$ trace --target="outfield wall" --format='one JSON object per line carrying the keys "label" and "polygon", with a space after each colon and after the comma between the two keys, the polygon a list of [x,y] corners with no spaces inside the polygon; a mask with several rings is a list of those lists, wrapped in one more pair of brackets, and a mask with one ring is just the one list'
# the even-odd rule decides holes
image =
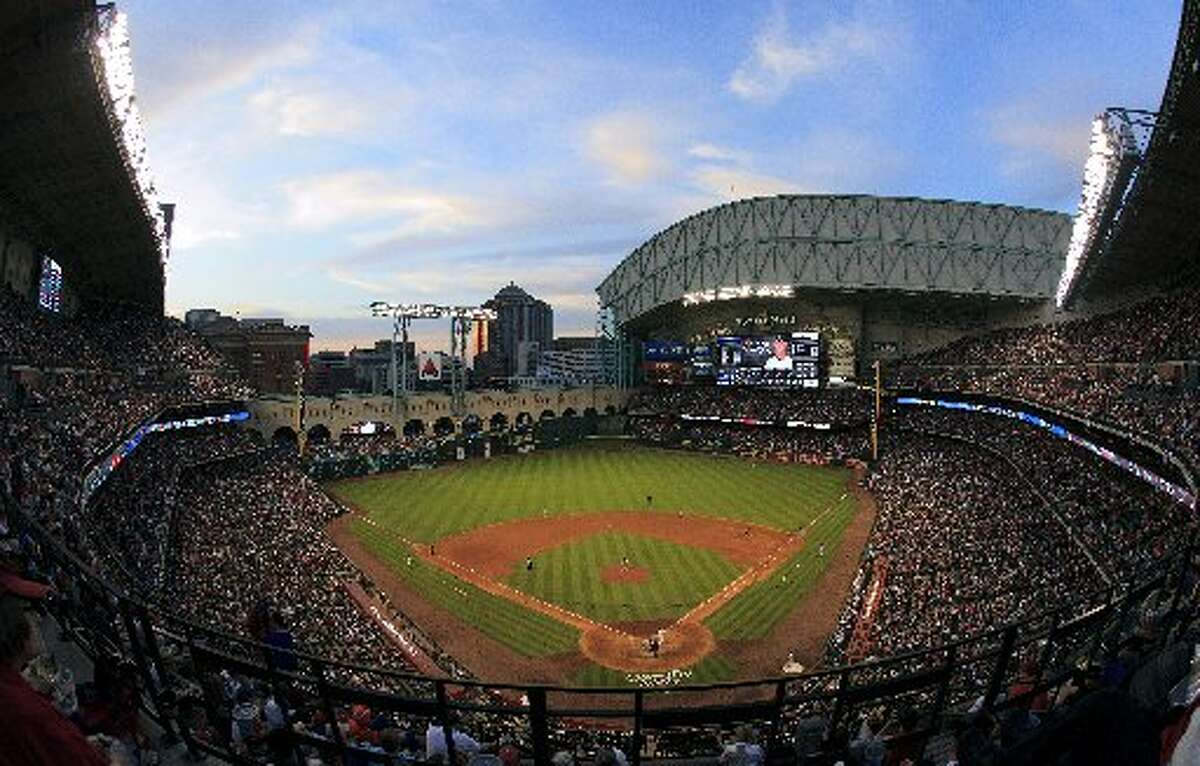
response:
{"label": "outfield wall", "polygon": [[[400,433],[409,421],[420,420],[428,433],[440,418],[449,418],[458,433],[465,418],[474,415],[487,425],[496,414],[503,415],[510,427],[520,416],[527,415],[535,422],[548,412],[550,417],[562,417],[569,410],[576,415],[582,415],[590,408],[601,414],[623,411],[632,392],[609,387],[556,388],[509,392],[499,391],[468,391],[465,398],[465,413],[461,416],[453,415],[450,396],[440,393],[419,393],[409,395],[396,413],[392,409],[392,398],[385,396],[305,397],[303,430],[308,433],[322,425],[335,437],[353,425],[369,421],[386,423]],[[297,401],[290,397],[263,397],[248,403],[251,417],[246,424],[269,438],[280,428],[297,429]]]}

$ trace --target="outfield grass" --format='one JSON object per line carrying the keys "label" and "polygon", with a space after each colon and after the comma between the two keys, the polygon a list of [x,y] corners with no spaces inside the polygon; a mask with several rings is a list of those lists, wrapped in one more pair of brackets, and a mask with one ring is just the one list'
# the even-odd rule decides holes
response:
{"label": "outfield grass", "polygon": [[[518,562],[505,581],[523,591],[604,623],[677,618],[736,578],[742,570],[723,556],[712,551],[630,534],[605,533],[562,545],[538,556],[532,573],[526,570],[523,562]],[[650,575],[645,582],[604,582],[602,576],[604,568],[619,567],[627,555],[632,566],[645,569]]]}
{"label": "outfield grass", "polygon": [[518,607],[512,602],[479,589],[412,555],[408,547],[362,521],[357,519],[352,522],[353,531],[374,555],[387,563],[400,578],[431,602],[444,607],[460,618],[475,626],[486,635],[525,656],[542,657],[574,652],[578,650],[579,633],[576,629],[535,611]]}
{"label": "outfield grass", "polygon": [[[721,641],[762,639],[809,593],[837,549],[846,527],[858,509],[848,487],[852,474],[843,468],[755,463],[737,458],[665,451],[631,445],[584,445],[554,451],[478,461],[425,471],[402,472],[328,484],[331,494],[370,516],[383,531],[357,521],[352,529],[375,555],[389,562],[398,575],[432,602],[441,604],[497,641],[526,656],[541,657],[576,651],[579,632],[553,619],[477,589],[442,570],[410,557],[401,539],[432,543],[446,536],[489,524],[524,518],[647,508],[646,495],[653,495],[653,509],[752,522],[789,532],[807,527],[807,544],[768,580],[751,586],[707,619],[706,624]],[[712,551],[612,531],[565,544],[539,554],[532,574],[519,562],[506,580],[515,587],[605,623],[677,618],[737,576],[740,568]],[[645,583],[604,583],[599,576],[604,567],[620,563],[624,555],[651,573]],[[695,666],[692,682],[726,680],[735,672],[716,656]],[[580,683],[621,682],[617,675],[592,669],[578,679]]]}
{"label": "outfield grass", "polygon": [[328,492],[368,514],[371,518],[411,540],[430,543],[448,535],[493,523],[546,514],[553,515],[647,508],[646,497],[652,495],[654,509],[751,521],[782,530],[796,530],[839,499],[851,474],[848,469],[749,462],[739,458],[657,450],[623,444],[619,447],[584,445],[522,456],[506,456],[423,471],[399,472],[326,484]]}
{"label": "outfield grass", "polygon": [[[857,511],[857,504],[854,496],[850,495],[836,503],[831,512],[821,518],[809,530],[805,539],[805,546],[786,563],[774,572],[771,578],[751,585],[704,622],[718,640],[740,640],[761,639],[767,636],[779,621],[808,594],[825,569],[837,549],[843,533]],[[820,556],[820,545],[825,543],[825,556]]]}

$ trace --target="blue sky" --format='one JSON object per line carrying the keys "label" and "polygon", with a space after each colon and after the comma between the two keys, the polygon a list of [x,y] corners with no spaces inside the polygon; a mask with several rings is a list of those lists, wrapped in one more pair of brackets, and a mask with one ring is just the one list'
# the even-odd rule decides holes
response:
{"label": "blue sky", "polygon": [[[280,315],[313,325],[316,349],[363,345],[388,334],[387,322],[366,316],[369,301],[478,303],[512,279],[555,305],[558,334],[592,333],[596,285],[634,246],[682,217],[736,197],[787,192],[880,194],[978,200],[1073,211],[1092,116],[1107,105],[1157,109],[1177,34],[1180,2],[692,2],[402,2],[376,1],[212,3],[125,0],[152,163],[163,198],[179,204],[166,300],[171,314],[204,305],[243,315]],[[445,346],[443,329],[430,327],[418,339],[427,349]]]}

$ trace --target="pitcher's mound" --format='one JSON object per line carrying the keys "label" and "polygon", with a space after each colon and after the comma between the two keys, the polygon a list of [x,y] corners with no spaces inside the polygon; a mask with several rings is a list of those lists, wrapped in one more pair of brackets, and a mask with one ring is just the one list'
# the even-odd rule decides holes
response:
{"label": "pitcher's mound", "polygon": [[640,567],[624,567],[617,565],[604,568],[601,573],[601,578],[602,582],[623,582],[638,583],[645,582],[649,577],[649,571]]}

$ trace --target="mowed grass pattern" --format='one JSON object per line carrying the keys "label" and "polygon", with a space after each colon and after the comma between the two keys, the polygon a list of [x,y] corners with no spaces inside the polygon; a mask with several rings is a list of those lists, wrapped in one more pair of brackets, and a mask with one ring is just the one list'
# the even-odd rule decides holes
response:
{"label": "mowed grass pattern", "polygon": [[[757,463],[741,459],[600,443],[534,454],[477,461],[426,471],[400,472],[326,485],[331,494],[369,515],[381,529],[356,521],[353,529],[369,548],[424,597],[443,606],[494,639],[525,656],[544,657],[577,651],[579,632],[555,620],[478,589],[441,570],[410,557],[401,539],[427,543],[477,527],[523,518],[647,508],[646,495],[653,495],[653,509],[747,521],[787,531],[808,529],[805,547],[765,581],[751,586],[707,619],[706,624],[720,641],[763,639],[810,591],[838,549],[842,534],[858,507],[848,487],[852,473],[843,468]],[[713,552],[612,532],[567,544],[539,555],[532,577],[517,563],[508,580],[517,587],[606,623],[675,618],[737,576],[739,568]],[[651,570],[649,582],[606,588],[599,573],[623,546],[639,549],[629,555],[633,564]],[[720,680],[733,672],[718,661],[697,667],[701,677]]]}
{"label": "mowed grass pattern", "polygon": [[423,471],[401,472],[327,484],[326,488],[333,496],[357,507],[379,523],[410,540],[428,542],[488,524],[534,516],[645,509],[647,496],[652,496],[654,509],[751,521],[782,530],[800,529],[844,494],[850,471],[842,468],[756,463],[737,458],[650,449],[622,443],[618,447],[601,442],[522,456],[506,456]]}
{"label": "mowed grass pattern", "polygon": [[[523,562],[518,562],[506,581],[520,590],[604,623],[610,623],[677,618],[736,578],[742,570],[723,556],[712,551],[625,533],[603,533],[557,547],[536,557],[534,571],[527,571]],[[648,577],[644,582],[605,582],[602,574],[607,567],[619,568],[626,555],[632,567],[646,570]]]}
{"label": "mowed grass pattern", "polygon": [[578,650],[579,631],[541,613],[519,607],[507,600],[483,591],[412,555],[409,548],[385,533],[356,518],[352,523],[354,532],[375,556],[388,563],[397,576],[431,602],[440,605],[479,629],[486,635],[525,656],[542,657],[574,652]]}
{"label": "mowed grass pattern", "polygon": [[[785,564],[778,568],[769,579],[758,582],[750,586],[704,622],[718,640],[752,640],[765,638],[779,621],[809,593],[838,549],[843,533],[859,508],[853,495],[849,495],[843,500],[839,500],[828,514],[821,516],[806,534],[804,547]],[[819,555],[822,542],[825,546],[825,556]]]}

